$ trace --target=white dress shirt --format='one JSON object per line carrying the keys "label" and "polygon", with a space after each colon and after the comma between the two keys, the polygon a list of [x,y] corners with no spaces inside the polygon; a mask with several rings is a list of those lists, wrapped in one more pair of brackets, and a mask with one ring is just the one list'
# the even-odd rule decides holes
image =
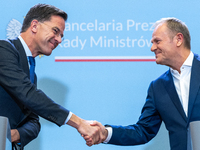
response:
{"label": "white dress shirt", "polygon": [[181,71],[180,75],[179,72],[176,70],[172,70],[174,69],[170,68],[171,73],[173,77],[175,87],[178,94],[180,100],[182,104],[184,111],[187,117],[188,112],[188,108],[189,92],[190,83],[191,69],[194,56],[194,55],[191,51],[188,57],[181,67],[180,69]]}
{"label": "white dress shirt", "polygon": [[27,57],[30,56],[32,56],[32,54],[30,50],[25,42],[21,36],[18,36],[19,40],[20,40],[25,51]]}
{"label": "white dress shirt", "polygon": [[[181,71],[180,75],[177,70],[170,69],[171,72],[173,77],[175,87],[178,94],[180,100],[182,104],[184,111],[186,115],[187,116],[188,116],[188,112],[189,94],[190,81],[191,73],[191,69],[194,56],[194,55],[191,51],[190,54],[184,63],[181,67],[180,69]],[[192,150],[191,135],[189,127],[188,129],[187,146],[187,150]]]}
{"label": "white dress shirt", "polygon": [[[191,69],[194,56],[194,55],[191,51],[188,57],[180,68],[181,72],[179,75],[179,72],[177,70],[173,70],[171,67],[170,70],[171,71],[173,78],[175,87],[181,102],[186,115],[187,117],[188,109],[189,91],[190,83]],[[112,136],[112,128],[110,127],[106,127],[106,128],[108,131],[108,136],[104,143],[108,143],[110,140]]]}

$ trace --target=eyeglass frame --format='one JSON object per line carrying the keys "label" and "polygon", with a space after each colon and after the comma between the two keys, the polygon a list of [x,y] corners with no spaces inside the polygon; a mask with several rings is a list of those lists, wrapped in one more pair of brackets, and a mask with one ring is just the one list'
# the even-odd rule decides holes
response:
{"label": "eyeglass frame", "polygon": [[39,22],[42,24],[44,24],[49,27],[50,27],[55,36],[59,37],[60,35],[61,39],[61,42],[64,41],[64,37],[62,33],[61,35],[61,32],[59,28],[55,26],[56,27],[53,27],[43,22]]}

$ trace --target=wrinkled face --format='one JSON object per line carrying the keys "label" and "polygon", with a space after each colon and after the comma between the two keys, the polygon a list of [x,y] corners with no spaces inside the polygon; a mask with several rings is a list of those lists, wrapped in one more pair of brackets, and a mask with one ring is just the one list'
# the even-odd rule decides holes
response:
{"label": "wrinkled face", "polygon": [[63,33],[65,28],[65,21],[62,17],[58,16],[52,16],[50,21],[45,21],[41,23],[39,23],[39,25],[37,33],[35,40],[36,46],[37,49],[39,54],[50,55],[54,49],[58,46],[58,44],[62,42]]}
{"label": "wrinkled face", "polygon": [[152,44],[151,51],[155,53],[156,61],[157,64],[168,65],[166,66],[171,66],[176,55],[176,47],[175,38],[172,39],[170,32],[169,34],[169,30],[166,25],[167,24],[159,24],[155,29],[152,35],[152,39],[151,40]]}

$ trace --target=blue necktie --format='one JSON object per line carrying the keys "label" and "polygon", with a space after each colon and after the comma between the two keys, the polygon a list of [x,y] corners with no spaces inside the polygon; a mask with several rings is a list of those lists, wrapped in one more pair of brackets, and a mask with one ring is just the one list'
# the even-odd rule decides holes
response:
{"label": "blue necktie", "polygon": [[34,82],[35,68],[35,61],[34,57],[30,56],[28,56],[28,58],[30,66],[30,79],[33,84]]}

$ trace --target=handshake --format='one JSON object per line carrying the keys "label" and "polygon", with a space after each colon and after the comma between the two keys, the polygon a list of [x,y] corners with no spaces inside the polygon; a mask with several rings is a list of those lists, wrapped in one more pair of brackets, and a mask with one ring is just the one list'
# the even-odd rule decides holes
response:
{"label": "handshake", "polygon": [[[90,146],[97,144],[99,144],[103,142],[107,139],[108,134],[108,130],[100,123],[96,121],[87,121],[83,119],[80,118],[74,114],[73,113],[71,117],[68,121],[67,124],[77,129],[77,130],[85,140],[87,145]],[[11,132],[11,139],[13,143],[19,143],[20,141],[20,135],[18,130],[16,129],[12,129]]]}
{"label": "handshake", "polygon": [[77,129],[77,130],[85,140],[87,145],[90,146],[101,143],[106,140],[107,136],[108,136],[108,132],[102,124],[96,121],[87,121],[80,118],[74,114],[73,113],[70,119],[67,123],[69,125]]}
{"label": "handshake", "polygon": [[99,144],[105,141],[108,135],[108,132],[102,124],[96,121],[89,121],[83,120],[84,124],[83,122],[82,128],[81,126],[78,130],[77,128],[78,131],[85,140],[87,145],[90,146],[97,144]]}

